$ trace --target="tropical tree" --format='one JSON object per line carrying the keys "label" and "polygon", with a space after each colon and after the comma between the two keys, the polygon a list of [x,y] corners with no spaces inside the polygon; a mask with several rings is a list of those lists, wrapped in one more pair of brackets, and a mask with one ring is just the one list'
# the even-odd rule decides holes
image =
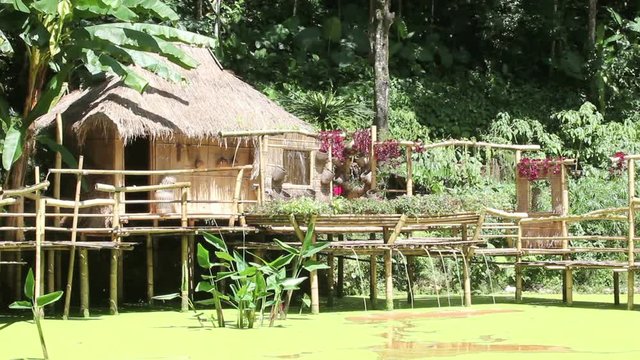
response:
{"label": "tropical tree", "polygon": [[[176,22],[179,16],[168,6],[159,0],[129,0],[119,1],[97,0],[40,0],[29,2],[18,0],[0,0],[0,55],[13,55],[14,48],[24,49],[28,64],[27,89],[18,123],[12,126],[21,133],[23,151],[31,145],[26,140],[32,139],[34,120],[54,106],[67,87],[67,81],[74,70],[83,67],[93,75],[104,73],[119,76],[123,79],[124,84],[141,92],[145,90],[148,81],[126,65],[133,64],[150,71],[167,80],[174,81],[183,80],[181,75],[166,64],[166,60],[186,69],[196,68],[199,64],[177,45],[182,44],[214,47],[214,39],[168,26],[139,22],[143,20],[155,20],[163,22]],[[14,163],[21,157],[20,148],[9,141],[3,148],[3,158],[12,153]],[[0,115],[5,122],[10,121],[6,100],[0,98]],[[11,44],[10,38],[23,44]],[[22,171],[15,165],[16,173]]]}
{"label": "tropical tree", "polygon": [[27,84],[21,111],[10,111],[7,100],[0,93],[0,115],[5,131],[3,146],[3,168],[10,171],[6,185],[14,189],[23,185],[29,157],[34,147],[34,121],[53,107],[67,88],[68,79],[78,70],[84,68],[92,75],[109,74],[121,77],[125,85],[143,92],[148,82],[128,65],[134,64],[170,81],[182,81],[182,76],[166,63],[169,62],[190,70],[199,64],[183,50],[177,44],[214,47],[213,39],[169,26],[149,22],[176,23],[180,18],[166,3],[156,0],[0,0],[0,56],[18,56],[13,52],[24,51],[27,68]]}

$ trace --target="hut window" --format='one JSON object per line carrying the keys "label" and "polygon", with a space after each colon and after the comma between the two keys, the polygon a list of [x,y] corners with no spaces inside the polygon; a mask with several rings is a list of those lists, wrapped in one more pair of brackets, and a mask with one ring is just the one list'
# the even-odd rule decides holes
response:
{"label": "hut window", "polygon": [[310,172],[311,168],[310,159],[310,151],[287,150],[283,150],[283,166],[287,172],[288,176],[288,182],[292,184],[301,185],[310,185]]}
{"label": "hut window", "polygon": [[531,182],[530,201],[530,211],[535,212],[551,212],[553,209],[552,204],[551,189],[550,182],[546,179],[541,179]]}

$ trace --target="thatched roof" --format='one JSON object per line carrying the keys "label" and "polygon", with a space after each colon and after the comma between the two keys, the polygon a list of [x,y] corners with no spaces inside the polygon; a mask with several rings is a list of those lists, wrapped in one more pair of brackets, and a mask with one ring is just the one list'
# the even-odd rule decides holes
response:
{"label": "thatched roof", "polygon": [[97,86],[68,94],[47,114],[36,120],[37,129],[42,129],[55,123],[55,114],[60,113],[65,123],[72,123],[71,127],[82,143],[89,132],[115,128],[125,142],[140,137],[171,137],[175,134],[183,134],[190,138],[200,139],[217,137],[220,132],[272,130],[312,130],[312,126],[287,112],[260,92],[223,69],[207,48],[185,48],[187,52],[201,64],[191,71],[175,67],[187,79],[187,83],[172,83],[140,68],[134,69],[149,81],[146,91],[142,94],[124,85],[121,80],[112,78]]}

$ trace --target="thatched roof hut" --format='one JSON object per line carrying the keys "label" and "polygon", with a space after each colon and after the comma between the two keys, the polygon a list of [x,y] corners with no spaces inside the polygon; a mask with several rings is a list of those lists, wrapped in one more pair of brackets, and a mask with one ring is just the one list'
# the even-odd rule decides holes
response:
{"label": "thatched roof hut", "polygon": [[196,69],[188,70],[171,65],[185,78],[185,83],[169,82],[150,72],[139,68],[134,69],[150,82],[144,94],[123,85],[120,79],[115,78],[88,89],[75,91],[64,97],[50,113],[37,120],[37,128],[44,128],[54,123],[56,114],[60,113],[65,122],[72,122],[72,129],[80,140],[85,139],[87,134],[99,129],[109,129],[114,127],[122,140],[127,143],[138,137],[165,138],[180,134],[192,139],[218,138],[219,132],[273,130],[290,130],[313,131],[313,127],[287,112],[264,95],[223,68],[207,48],[187,48],[183,49],[200,64]]}
{"label": "thatched roof hut", "polygon": [[[62,116],[65,135],[65,145],[79,155],[83,153],[89,168],[116,169],[159,170],[227,167],[253,165],[253,172],[246,171],[242,186],[242,200],[265,199],[272,188],[273,173],[286,170],[288,178],[277,184],[278,190],[287,189],[300,193],[321,194],[319,177],[324,168],[316,166],[315,153],[318,149],[318,141],[313,135],[313,127],[287,112],[264,95],[229,72],[224,70],[208,49],[186,47],[186,52],[201,64],[195,70],[187,70],[174,67],[186,80],[182,83],[169,82],[143,69],[135,68],[149,83],[145,92],[141,93],[125,86],[120,79],[110,79],[97,86],[68,94],[47,114],[36,121],[37,128],[41,130],[56,123],[56,113]],[[230,203],[236,183],[236,171],[191,174],[178,177],[178,181],[192,182],[190,211],[202,213],[233,213]],[[159,174],[144,178],[113,178],[114,183],[132,185],[157,184],[164,180]],[[264,173],[264,179],[257,180],[257,173]],[[265,144],[260,152],[258,142]]]}

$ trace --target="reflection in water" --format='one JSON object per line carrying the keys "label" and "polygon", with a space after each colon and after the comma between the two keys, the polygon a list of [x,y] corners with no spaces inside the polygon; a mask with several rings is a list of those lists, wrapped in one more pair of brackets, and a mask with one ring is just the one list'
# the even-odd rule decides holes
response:
{"label": "reflection in water", "polygon": [[538,353],[563,353],[572,351],[571,348],[559,346],[520,344],[509,344],[503,343],[504,339],[494,338],[490,335],[481,336],[478,342],[434,342],[410,340],[406,340],[407,331],[415,326],[408,320],[404,320],[389,327],[386,333],[381,335],[386,339],[384,345],[373,347],[373,350],[378,354],[380,359],[418,359],[434,357],[446,357],[474,353],[500,352],[505,353],[515,352]]}
{"label": "reflection in water", "polygon": [[521,310],[499,309],[485,309],[481,310],[464,310],[448,311],[426,312],[422,313],[410,312],[398,312],[380,313],[368,315],[347,317],[346,319],[350,321],[363,323],[380,322],[393,321],[410,320],[434,318],[464,318],[468,317],[492,314],[507,313],[522,312]]}

